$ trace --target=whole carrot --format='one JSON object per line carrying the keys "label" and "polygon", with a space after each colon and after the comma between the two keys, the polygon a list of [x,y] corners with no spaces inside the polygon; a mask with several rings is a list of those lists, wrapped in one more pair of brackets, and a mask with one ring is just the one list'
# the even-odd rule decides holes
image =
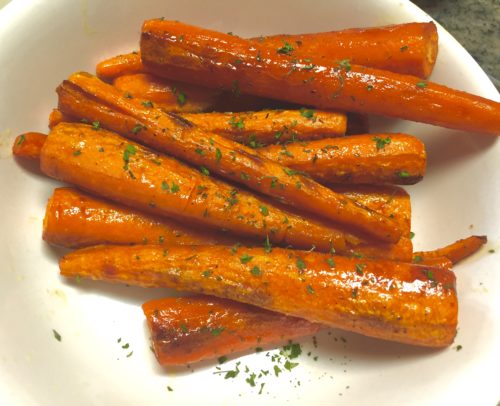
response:
{"label": "whole carrot", "polygon": [[[318,33],[262,36],[249,39],[277,49],[287,43],[295,47],[297,56],[301,58],[308,58],[312,55],[328,60],[350,59],[354,64],[366,66],[427,78],[431,73],[435,63],[438,49],[438,37],[435,23],[412,23],[393,25],[380,27],[358,28]],[[96,68],[97,75],[102,78],[109,79],[121,75],[145,72],[138,52],[129,54],[115,56],[99,63]]]}
{"label": "whole carrot", "polygon": [[272,48],[233,36],[172,21],[148,20],[143,25],[141,40],[141,56],[144,66],[151,72],[157,75],[209,87],[229,89],[238,92],[270,97],[325,109],[336,109],[377,114],[427,123],[460,130],[496,134],[500,134],[500,103],[420,79],[416,77],[352,64],[347,59],[331,62],[312,55],[306,60],[298,58],[294,55],[295,47],[289,43],[277,48]]}
{"label": "whole carrot", "polygon": [[295,246],[308,249],[313,245],[320,250],[328,252],[332,247],[341,251],[346,249],[346,237],[355,245],[361,241],[347,232],[280,208],[268,201],[208,176],[169,157],[154,152],[138,144],[98,127],[73,123],[61,123],[52,129],[43,146],[40,158],[41,171],[54,178],[74,184],[84,189],[123,204],[160,216],[164,216],[211,229],[226,230],[243,237],[255,239],[262,242],[268,238],[271,243]]}
{"label": "whole carrot", "polygon": [[205,296],[190,296],[192,297],[168,298],[148,301],[142,305],[149,329],[156,358],[161,365],[167,366],[184,365],[241,351],[246,351],[288,339],[293,339],[316,333],[322,326],[299,318],[287,316],[248,305],[228,300]]}
{"label": "whole carrot", "polygon": [[457,303],[454,274],[446,270],[390,261],[357,259],[318,253],[274,248],[271,252],[260,248],[234,248],[218,246],[197,247],[177,246],[167,248],[150,246],[116,247],[109,246],[83,249],[64,256],[60,262],[61,276],[78,277],[149,287],[164,287],[227,298],[308,320],[374,337],[422,346],[439,347],[450,345],[456,333],[457,317]]}
{"label": "whole carrot", "polygon": [[[168,114],[153,107],[145,107],[135,100],[125,98],[113,87],[88,74],[75,73],[58,88],[60,110],[66,114],[82,117],[82,107],[87,113],[96,106],[90,119],[98,121],[105,127],[198,166],[206,173],[210,171],[262,193],[277,198],[281,202],[315,214],[367,234],[382,241],[397,242],[402,235],[392,220],[357,204],[310,179],[300,172],[283,166],[260,155],[256,151],[214,133],[210,133],[198,128],[188,121],[172,113]],[[84,107],[76,100],[86,100]],[[117,121],[118,113],[122,118]]]}
{"label": "whole carrot", "polygon": [[194,227],[189,227],[170,219],[152,216],[124,206],[97,198],[69,187],[55,189],[47,204],[43,225],[43,239],[51,244],[72,248],[103,244],[160,244],[164,245],[183,244],[187,245],[232,244],[235,237],[207,230],[198,230]]}
{"label": "whole carrot", "polygon": [[[183,245],[234,244],[237,237],[233,235],[218,233],[208,230],[198,231],[195,226],[181,225],[173,220],[152,216],[136,210],[92,196],[72,188],[57,188],[47,204],[43,226],[43,239],[51,244],[72,248],[76,248],[102,244],[114,244],[127,245],[134,244]],[[410,233],[410,207],[408,195],[396,188],[372,188],[366,187],[343,190],[343,194],[386,215],[391,215],[406,233]],[[370,241],[353,240],[346,232],[344,236],[346,247],[338,249],[342,254],[405,261],[411,261],[413,251],[411,241],[408,237],[404,237],[396,244],[377,244]],[[262,241],[242,239],[238,237],[237,242],[250,246],[262,245]]]}

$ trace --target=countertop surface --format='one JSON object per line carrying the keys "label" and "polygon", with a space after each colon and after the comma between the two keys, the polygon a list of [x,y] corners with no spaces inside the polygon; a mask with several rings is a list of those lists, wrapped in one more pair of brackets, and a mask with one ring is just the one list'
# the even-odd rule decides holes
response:
{"label": "countertop surface", "polygon": [[436,20],[459,41],[490,76],[497,79],[496,86],[499,87],[500,71],[500,0],[413,0],[413,2],[423,9]]}

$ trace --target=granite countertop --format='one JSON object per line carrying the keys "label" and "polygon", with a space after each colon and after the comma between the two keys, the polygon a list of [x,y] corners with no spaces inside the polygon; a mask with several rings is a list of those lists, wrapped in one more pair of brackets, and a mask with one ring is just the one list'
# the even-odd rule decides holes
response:
{"label": "granite countertop", "polygon": [[436,20],[460,42],[488,74],[498,89],[500,82],[500,0],[413,0],[413,2],[423,9]]}

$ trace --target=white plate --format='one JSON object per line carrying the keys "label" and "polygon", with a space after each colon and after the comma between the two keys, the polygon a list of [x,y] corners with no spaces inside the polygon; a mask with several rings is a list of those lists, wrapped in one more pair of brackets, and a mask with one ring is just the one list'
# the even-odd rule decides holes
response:
{"label": "white plate", "polygon": [[[177,404],[286,404],[470,404],[495,405],[500,399],[497,365],[500,360],[500,274],[497,268],[500,250],[500,192],[499,145],[494,137],[476,136],[400,121],[384,121],[379,125],[387,130],[401,130],[420,136],[426,141],[429,153],[428,174],[422,183],[409,189],[413,198],[415,242],[417,249],[440,246],[472,233],[489,235],[488,247],[456,269],[460,304],[460,329],[454,346],[441,351],[431,351],[369,339],[336,331],[318,337],[318,349],[304,339],[304,350],[320,356],[317,362],[304,354],[293,372],[268,378],[262,394],[245,382],[245,372],[232,381],[213,374],[213,363],[169,373],[158,367],[151,351],[140,305],[149,298],[165,295],[165,290],[147,290],[87,282],[77,286],[58,277],[58,251],[41,242],[41,226],[45,203],[56,183],[34,173],[12,160],[9,148],[15,135],[28,130],[46,131],[47,115],[56,102],[54,90],[61,80],[77,69],[92,71],[100,59],[137,48],[141,22],[147,18],[163,16],[246,36],[284,32],[306,32],[414,21],[427,21],[431,18],[409,2],[386,0],[244,1],[108,1],[15,0],[0,11],[0,176],[2,189],[0,239],[0,405]],[[498,94],[478,65],[452,37],[440,28],[439,58],[432,80],[498,100]],[[263,353],[249,355],[241,359],[252,371],[273,368],[270,359]],[[53,338],[53,328],[62,335],[61,343]],[[130,342],[131,357],[120,347]],[[498,249],[496,254],[488,254],[489,247]]]}

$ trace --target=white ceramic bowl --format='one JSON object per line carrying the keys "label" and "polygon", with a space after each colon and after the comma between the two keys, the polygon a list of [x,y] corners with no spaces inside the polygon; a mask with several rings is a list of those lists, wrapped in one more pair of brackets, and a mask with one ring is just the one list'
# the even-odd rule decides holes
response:
{"label": "white ceramic bowl", "polygon": [[[499,401],[498,366],[500,359],[500,274],[497,268],[499,255],[487,253],[489,248],[499,251],[500,219],[500,187],[499,146],[495,138],[449,131],[439,128],[395,120],[379,120],[379,129],[407,131],[424,139],[429,151],[428,173],[424,181],[411,188],[416,249],[430,249],[472,234],[487,234],[490,240],[486,249],[456,268],[460,306],[460,324],[455,346],[441,351],[432,351],[370,339],[338,331],[319,336],[317,349],[308,338],[302,341],[305,353],[312,350],[313,356],[302,355],[294,371],[257,380],[266,383],[261,394],[245,382],[244,365],[255,371],[273,368],[267,353],[253,354],[241,358],[241,376],[225,381],[210,363],[169,373],[158,367],[149,347],[148,336],[140,305],[148,299],[161,297],[171,292],[85,282],[77,285],[59,278],[57,262],[60,252],[41,242],[41,229],[45,203],[56,183],[13,161],[10,150],[15,134],[31,130],[46,131],[47,115],[56,102],[55,87],[74,70],[93,71],[96,63],[103,58],[137,48],[141,23],[146,18],[162,16],[246,36],[283,32],[296,33],[427,20],[431,18],[409,2],[392,0],[236,1],[182,1],[14,0],[0,12],[0,184],[3,190],[0,205],[0,405],[190,404],[355,404],[414,405],[473,404],[492,405]],[[477,64],[452,37],[440,27],[439,58],[431,80],[497,100],[499,95]],[[53,337],[53,328],[62,335],[61,343]],[[128,352],[121,348],[122,343],[131,343]]]}

